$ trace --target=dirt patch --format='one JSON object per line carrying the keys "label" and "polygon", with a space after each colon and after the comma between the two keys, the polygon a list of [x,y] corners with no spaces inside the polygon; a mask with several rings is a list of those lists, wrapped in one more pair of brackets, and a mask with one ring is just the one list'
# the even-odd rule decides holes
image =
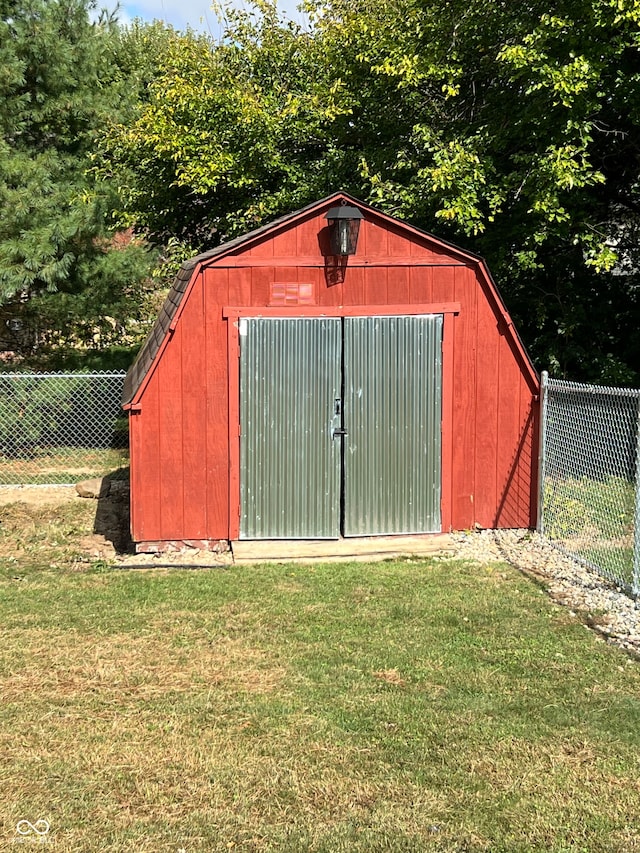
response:
{"label": "dirt patch", "polygon": [[406,686],[406,681],[400,674],[397,669],[390,669],[386,670],[378,671],[373,672],[373,676],[377,679],[398,687]]}
{"label": "dirt patch", "polygon": [[[104,559],[117,556],[130,554],[135,550],[130,533],[130,514],[129,491],[122,483],[118,482],[118,488],[112,483],[108,494],[94,501],[97,506],[93,532],[93,540],[90,546],[97,550],[100,557]],[[112,550],[112,554],[104,551],[109,545]],[[80,500],[94,500],[85,498]]]}
{"label": "dirt patch", "polygon": [[31,506],[57,505],[79,499],[74,486],[0,486],[0,506],[18,502],[26,503]]}
{"label": "dirt patch", "polygon": [[[91,561],[98,559],[110,561],[134,551],[130,535],[129,502],[129,491],[125,482],[117,480],[112,483],[107,482],[107,495],[98,499],[80,498],[74,486],[10,486],[0,487],[0,506],[21,505],[33,525],[43,529],[48,523],[51,527],[50,538],[58,538],[61,534],[59,527],[63,524],[69,544],[74,546]],[[77,515],[71,510],[74,503],[78,505]],[[88,520],[93,513],[93,524]],[[56,513],[56,507],[60,507],[60,512]]]}
{"label": "dirt patch", "polygon": [[[11,514],[13,518],[17,513],[21,520],[19,525],[13,524],[15,536],[7,546],[12,557],[19,558],[22,553],[20,529],[39,530],[37,537],[38,550],[43,550],[53,541],[64,542],[66,548],[83,555],[77,565],[78,569],[97,560],[116,563],[127,568],[168,568],[173,567],[198,568],[226,566],[233,562],[231,552],[220,553],[187,547],[179,551],[159,554],[136,554],[130,534],[130,499],[128,482],[118,477],[112,478],[106,477],[103,481],[105,488],[100,490],[100,498],[82,498],[77,494],[75,486],[12,486],[0,487],[0,507],[14,505]],[[9,530],[7,510],[0,516],[0,525],[5,524],[5,531]],[[50,554],[54,562],[62,557]]]}

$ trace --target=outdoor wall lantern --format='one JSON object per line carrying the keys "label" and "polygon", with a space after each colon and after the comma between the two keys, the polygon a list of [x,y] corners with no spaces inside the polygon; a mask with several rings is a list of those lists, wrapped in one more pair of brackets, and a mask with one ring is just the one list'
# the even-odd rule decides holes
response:
{"label": "outdoor wall lantern", "polygon": [[325,217],[328,221],[330,232],[330,243],[332,255],[337,256],[346,256],[355,254],[356,250],[360,225],[363,215],[359,209],[343,201],[341,205],[332,208],[326,213]]}

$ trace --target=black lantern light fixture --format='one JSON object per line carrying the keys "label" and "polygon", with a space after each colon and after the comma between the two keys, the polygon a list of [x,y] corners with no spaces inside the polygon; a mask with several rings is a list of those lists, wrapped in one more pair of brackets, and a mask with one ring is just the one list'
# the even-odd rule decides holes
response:
{"label": "black lantern light fixture", "polygon": [[346,256],[355,254],[356,250],[361,220],[364,218],[362,212],[357,208],[348,204],[343,200],[341,205],[330,209],[325,216],[329,223],[331,252],[335,256]]}

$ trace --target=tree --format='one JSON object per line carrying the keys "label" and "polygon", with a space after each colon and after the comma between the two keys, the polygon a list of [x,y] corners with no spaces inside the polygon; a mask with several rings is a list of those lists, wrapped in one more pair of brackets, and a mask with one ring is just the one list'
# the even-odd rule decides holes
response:
{"label": "tree", "polygon": [[[332,135],[326,131],[340,108],[330,86],[329,71],[319,59],[315,39],[292,24],[280,24],[274,9],[266,6],[258,17],[229,11],[231,28],[222,44],[214,44],[204,36],[167,30],[160,50],[157,73],[142,96],[136,117],[109,129],[100,156],[102,174],[116,168],[121,176],[123,222],[143,229],[159,242],[182,241],[195,251],[301,205],[334,187],[327,168],[328,150],[333,149]],[[159,34],[151,27],[138,27],[128,36],[135,49]],[[357,159],[352,162],[352,173],[357,175]]]}
{"label": "tree", "polygon": [[486,256],[536,362],[574,377],[613,382],[638,382],[638,345],[620,330],[636,327],[640,318],[637,245],[640,154],[638,67],[640,5],[629,0],[559,0],[551,5],[534,0],[522,5],[490,0],[321,0],[308,6],[313,25],[308,32],[279,21],[273,7],[261,3],[257,17],[237,14],[220,46],[192,36],[177,36],[167,47],[134,122],[114,128],[104,146],[112,164],[130,177],[123,205],[131,218],[163,238],[188,239],[194,248],[255,225],[340,187]]}
{"label": "tree", "polygon": [[335,62],[346,52],[374,76],[394,84],[384,108],[397,117],[396,148],[362,164],[372,183],[372,199],[422,225],[439,222],[438,229],[487,257],[532,352],[540,364],[572,376],[616,382],[638,381],[638,346],[621,330],[638,324],[637,241],[640,132],[638,125],[638,40],[640,9],[637,4],[604,0],[517,5],[500,2],[411,2],[394,5],[336,0],[323,7],[318,20]]}
{"label": "tree", "polygon": [[[132,309],[131,300],[124,297],[125,292],[145,279],[150,262],[139,242],[114,246],[108,220],[115,194],[109,181],[97,182],[88,169],[97,131],[113,120],[126,100],[125,80],[113,59],[112,41],[117,30],[113,21],[103,16],[97,24],[89,20],[91,5],[88,0],[5,0],[0,5],[0,96],[3,108],[0,117],[0,315],[9,322],[5,343],[27,351],[41,341],[59,342],[79,336],[105,344],[103,315]],[[120,333],[125,317],[119,316],[115,326]],[[60,294],[53,312],[51,294]]]}

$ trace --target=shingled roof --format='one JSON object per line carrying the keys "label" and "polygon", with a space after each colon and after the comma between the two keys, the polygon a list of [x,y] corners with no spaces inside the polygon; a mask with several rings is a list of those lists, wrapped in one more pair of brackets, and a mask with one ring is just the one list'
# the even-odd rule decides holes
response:
{"label": "shingled roof", "polygon": [[136,359],[126,375],[121,402],[123,406],[131,402],[151,366],[170,327],[191,277],[194,264],[192,259],[181,266],[158,317]]}

